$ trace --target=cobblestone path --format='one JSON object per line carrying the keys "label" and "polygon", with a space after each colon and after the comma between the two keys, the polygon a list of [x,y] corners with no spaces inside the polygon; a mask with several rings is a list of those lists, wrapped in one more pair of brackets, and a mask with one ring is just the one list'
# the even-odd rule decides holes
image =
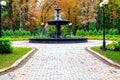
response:
{"label": "cobblestone path", "polygon": [[88,46],[92,46],[99,45],[103,42],[99,41],[89,41],[88,43],[84,43],[66,44],[35,44],[26,42],[22,41],[24,42],[13,42],[14,47],[15,46],[34,47],[38,48],[38,51],[21,67],[13,71],[6,74],[0,76],[0,80],[120,80],[120,69],[118,69],[107,64],[97,58],[90,53],[86,51],[85,50],[84,48]]}

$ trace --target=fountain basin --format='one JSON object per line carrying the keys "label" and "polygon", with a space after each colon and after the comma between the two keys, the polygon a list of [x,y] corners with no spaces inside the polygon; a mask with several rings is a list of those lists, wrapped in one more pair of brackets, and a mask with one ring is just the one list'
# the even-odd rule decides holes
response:
{"label": "fountain basin", "polygon": [[29,42],[32,43],[81,43],[88,42],[87,38],[60,38],[62,39],[58,38],[32,38],[34,39],[29,39]]}

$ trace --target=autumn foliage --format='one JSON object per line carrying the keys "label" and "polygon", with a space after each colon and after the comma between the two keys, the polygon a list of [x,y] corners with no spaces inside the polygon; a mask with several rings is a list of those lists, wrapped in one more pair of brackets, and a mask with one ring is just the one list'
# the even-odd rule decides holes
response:
{"label": "autumn foliage", "polygon": [[[102,13],[99,10],[99,4],[101,0],[12,0],[12,9],[12,18],[10,18],[9,13],[10,12],[9,5],[6,7],[7,11],[3,11],[2,16],[3,21],[3,25],[2,25],[4,29],[17,29],[22,28],[26,30],[31,30],[36,28],[37,27],[35,26],[40,27],[42,22],[46,22],[48,20],[54,19],[54,9],[57,5],[58,6],[61,8],[60,14],[61,12],[62,19],[66,19],[71,20],[69,21],[73,23],[73,28],[77,28],[75,27],[82,28],[80,27],[88,29],[88,27],[89,23],[93,22],[96,23],[100,23],[102,16],[99,12]],[[116,26],[120,20],[119,21],[120,11],[120,5],[119,7],[120,1],[118,0],[110,0],[110,2],[108,6],[108,10],[106,10],[107,17],[109,20],[107,24],[112,24],[111,28],[112,27]],[[8,3],[10,2],[8,1],[7,1]]]}

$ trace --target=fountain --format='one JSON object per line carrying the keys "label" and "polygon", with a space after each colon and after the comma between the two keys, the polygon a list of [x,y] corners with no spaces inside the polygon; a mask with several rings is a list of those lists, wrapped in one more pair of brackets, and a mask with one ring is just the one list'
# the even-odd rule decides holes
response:
{"label": "fountain", "polygon": [[61,20],[61,18],[59,14],[60,8],[57,7],[55,10],[56,10],[56,15],[55,20],[49,20],[46,22],[50,25],[55,25],[56,27],[56,34],[55,38],[63,38],[61,35],[61,29],[60,31],[61,25],[65,25],[69,23],[69,20]]}
{"label": "fountain", "polygon": [[55,25],[56,27],[56,34],[54,38],[35,38],[29,39],[29,42],[34,43],[78,43],[87,42],[87,38],[63,38],[61,35],[61,25],[64,25],[69,24],[70,30],[70,35],[72,32],[71,27],[71,23],[68,23],[71,21],[67,20],[63,20],[61,19],[61,15],[59,14],[60,8],[58,7],[55,9],[56,11],[55,19],[53,20],[49,20],[46,22],[50,25]]}

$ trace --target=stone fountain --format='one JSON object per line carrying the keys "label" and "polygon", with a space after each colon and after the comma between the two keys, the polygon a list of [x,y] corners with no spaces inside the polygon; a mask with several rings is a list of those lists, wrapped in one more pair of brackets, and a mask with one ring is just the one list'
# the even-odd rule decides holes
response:
{"label": "stone fountain", "polygon": [[50,25],[55,25],[56,27],[56,34],[55,38],[63,38],[61,35],[61,25],[65,25],[69,23],[69,20],[61,20],[60,13],[59,15],[60,8],[57,7],[55,10],[56,10],[56,15],[55,20],[49,20],[46,22]]}
{"label": "stone fountain", "polygon": [[68,23],[71,21],[67,20],[62,20],[59,13],[60,9],[58,6],[55,10],[56,10],[56,12],[55,19],[53,20],[49,20],[46,22],[50,25],[55,25],[56,27],[56,33],[55,31],[56,34],[54,38],[35,38],[29,39],[29,42],[34,43],[78,43],[87,42],[87,38],[63,38],[61,35],[61,26],[64,25],[70,24]]}

